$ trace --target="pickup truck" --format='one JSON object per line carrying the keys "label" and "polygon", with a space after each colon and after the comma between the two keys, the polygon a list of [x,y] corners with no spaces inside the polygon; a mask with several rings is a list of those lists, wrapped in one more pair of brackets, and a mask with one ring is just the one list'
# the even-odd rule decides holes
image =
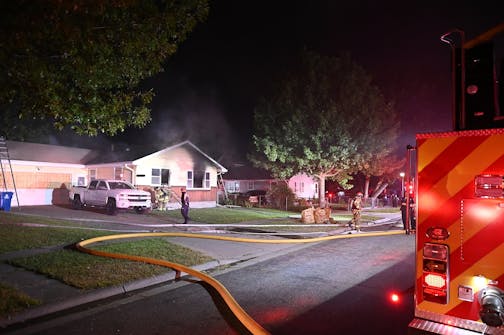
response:
{"label": "pickup truck", "polygon": [[148,191],[137,190],[134,186],[127,182],[120,180],[92,180],[87,187],[72,187],[69,194],[70,200],[74,209],[81,209],[85,206],[100,207],[105,207],[108,215],[115,215],[118,209],[133,209],[140,214],[146,210],[151,208],[151,195]]}

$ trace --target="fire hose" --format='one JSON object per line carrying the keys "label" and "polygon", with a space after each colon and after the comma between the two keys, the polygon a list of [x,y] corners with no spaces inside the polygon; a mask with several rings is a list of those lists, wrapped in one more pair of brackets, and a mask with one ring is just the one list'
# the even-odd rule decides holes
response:
{"label": "fire hose", "polygon": [[395,235],[404,234],[404,231],[393,231],[391,232],[381,232],[341,235],[336,235],[313,238],[288,240],[284,239],[253,239],[185,233],[132,233],[103,236],[89,239],[77,243],[76,247],[79,251],[93,255],[111,258],[135,261],[167,267],[179,272],[183,272],[198,278],[213,287],[222,298],[229,308],[241,323],[254,335],[266,335],[270,333],[254,320],[236,301],[227,289],[216,279],[201,272],[186,266],[180,264],[153,258],[117,253],[104,252],[86,247],[98,242],[108,241],[112,240],[137,238],[142,237],[181,237],[220,240],[237,242],[258,243],[290,244],[303,243],[311,243],[339,239],[363,237]]}

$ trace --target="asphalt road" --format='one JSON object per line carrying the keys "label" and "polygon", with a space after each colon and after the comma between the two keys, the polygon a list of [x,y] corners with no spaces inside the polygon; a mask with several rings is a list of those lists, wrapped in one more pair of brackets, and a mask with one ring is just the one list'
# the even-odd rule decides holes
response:
{"label": "asphalt road", "polygon": [[[223,283],[245,310],[265,328],[273,334],[405,334],[408,322],[413,318],[414,249],[414,235],[396,235],[392,236],[356,238],[323,242],[277,257],[261,262],[246,262],[214,274]],[[142,291],[120,299],[114,299],[92,306],[86,306],[65,315],[33,325],[8,334],[168,334],[172,335],[227,334],[248,334],[211,289],[189,279]],[[401,302],[395,305],[389,302],[388,294],[393,291],[404,293]]]}

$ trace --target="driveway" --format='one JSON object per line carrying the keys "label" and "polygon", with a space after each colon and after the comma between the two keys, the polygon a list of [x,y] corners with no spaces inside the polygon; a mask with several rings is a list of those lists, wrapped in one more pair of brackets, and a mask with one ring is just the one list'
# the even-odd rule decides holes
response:
{"label": "driveway", "polygon": [[82,210],[73,210],[70,205],[47,205],[45,206],[29,206],[15,207],[11,208],[11,212],[19,214],[40,216],[54,218],[84,222],[88,227],[100,228],[126,230],[146,230],[150,231],[168,227],[173,227],[183,222],[182,216],[179,220],[164,216],[154,216],[142,214],[138,214],[133,211],[121,211],[116,215],[112,216],[106,214],[104,209],[92,208],[86,208]]}

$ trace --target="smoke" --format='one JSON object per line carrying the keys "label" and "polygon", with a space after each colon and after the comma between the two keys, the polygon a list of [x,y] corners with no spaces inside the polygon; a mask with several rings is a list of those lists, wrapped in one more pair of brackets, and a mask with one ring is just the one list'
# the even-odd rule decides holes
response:
{"label": "smoke", "polygon": [[193,90],[185,90],[183,94],[168,102],[161,97],[162,105],[153,114],[152,122],[145,130],[159,149],[170,146],[185,140],[189,140],[214,159],[218,160],[238,154],[244,150],[240,145],[242,141],[240,137],[241,127],[248,127],[248,125],[239,123],[231,124],[214,90],[206,90],[204,95]]}

